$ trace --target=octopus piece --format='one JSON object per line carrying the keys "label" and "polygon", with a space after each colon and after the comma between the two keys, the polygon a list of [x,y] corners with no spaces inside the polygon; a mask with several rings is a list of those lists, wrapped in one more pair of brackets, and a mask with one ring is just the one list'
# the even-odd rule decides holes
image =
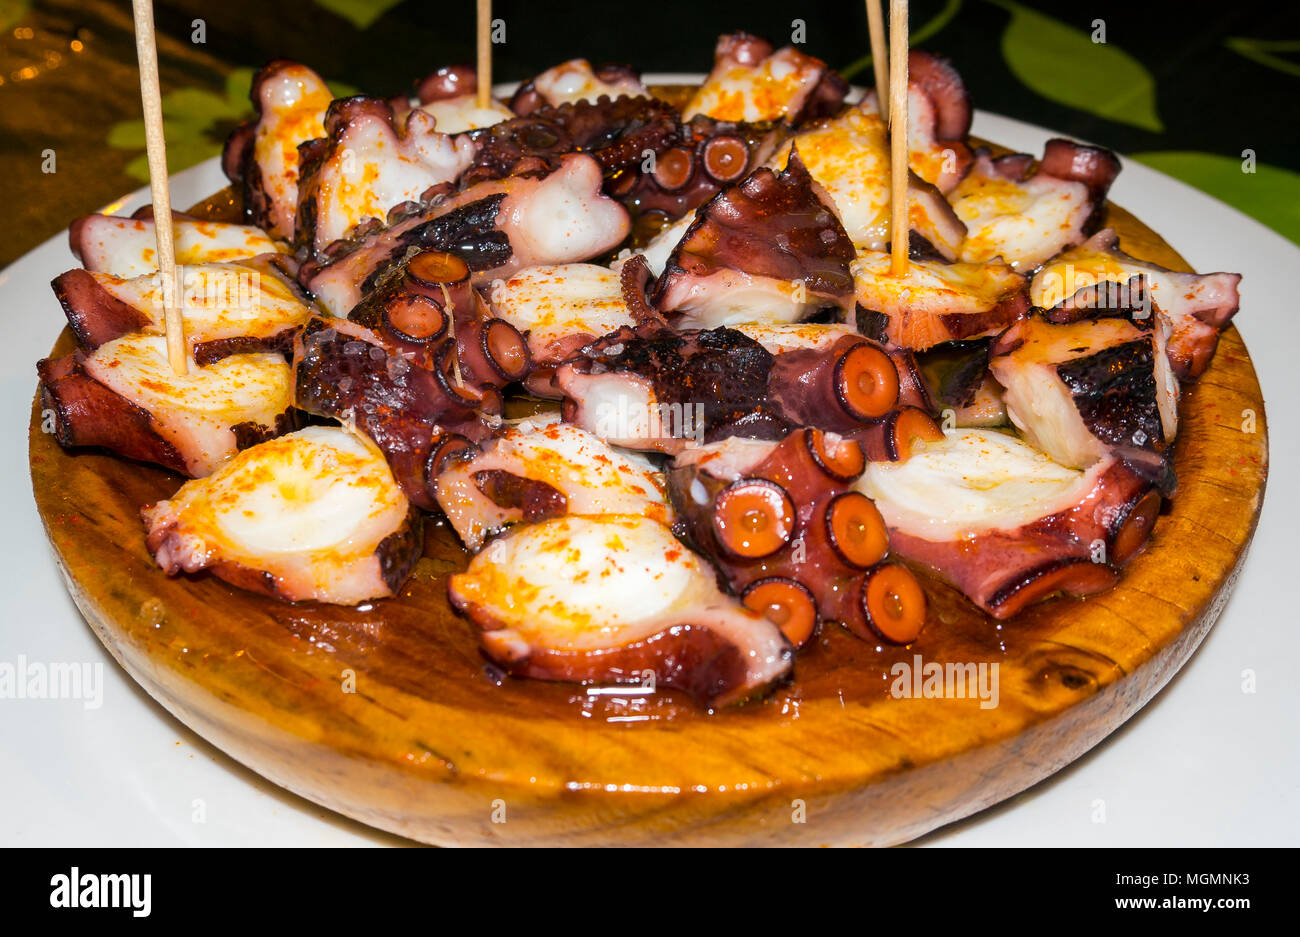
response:
{"label": "octopus piece", "polygon": [[614,100],[621,96],[634,97],[649,97],[649,90],[640,82],[639,73],[627,66],[605,65],[595,70],[586,59],[573,59],[551,68],[520,86],[510,101],[510,109],[519,116],[528,116],[543,107],[584,101],[595,102],[604,96]]}
{"label": "octopus piece", "polygon": [[632,326],[636,321],[625,300],[620,275],[607,268],[588,264],[560,264],[525,268],[492,288],[489,294],[493,313],[509,323],[525,335],[533,367],[527,379],[529,389],[539,396],[558,396],[551,383],[555,368],[571,355],[598,338],[626,326]]}
{"label": "octopus piece", "polygon": [[951,263],[959,259],[961,246],[967,235],[967,228],[938,188],[922,179],[913,172],[909,172],[908,192],[909,232],[909,255],[912,260],[927,260]]}
{"label": "octopus piece", "polygon": [[371,232],[344,250],[345,242],[335,242],[323,262],[309,261],[299,270],[299,282],[312,292],[319,304],[332,315],[343,317],[360,303],[366,294],[386,279],[415,252],[426,249],[454,253],[476,273],[506,264],[512,254],[507,236],[496,228],[498,214],[506,195],[495,186],[491,186],[495,191],[482,197],[476,191],[466,192],[474,198],[451,198],[424,213],[404,220],[387,229]]}
{"label": "octopus piece", "polygon": [[[188,265],[183,268],[178,299],[184,320],[186,340],[196,361],[203,366],[231,354],[264,351],[288,351],[294,332],[312,315],[312,309],[280,266],[263,257],[240,262]],[[77,269],[62,274],[51,283],[80,346],[89,350],[133,332],[155,335],[165,335],[162,288],[156,273],[127,279]]]}
{"label": "octopus piece", "polygon": [[1029,310],[1025,278],[1003,263],[946,263],[913,259],[905,277],[894,277],[890,271],[890,256],[884,252],[860,252],[854,264],[857,306],[857,326],[861,333],[876,340],[919,351],[950,341],[960,341],[998,333]]}
{"label": "octopus piece", "polygon": [[463,447],[463,439],[475,444],[490,435],[492,414],[501,412],[501,395],[489,389],[479,391],[457,380],[453,357],[449,352],[434,370],[417,366],[371,331],[345,319],[315,319],[308,323],[295,342],[293,361],[294,404],[310,413],[347,422],[372,440],[386,456],[399,485],[412,503],[425,510],[437,509],[429,487],[445,460]]}
{"label": "octopus piece", "polygon": [[898,407],[902,382],[895,361],[883,347],[859,335],[848,334],[824,348],[809,347],[791,350],[775,355],[769,378],[768,400],[794,424],[850,433],[865,423],[881,419]]}
{"label": "octopus piece", "polygon": [[652,166],[647,169],[645,158],[636,159],[614,173],[606,189],[625,204],[635,217],[663,223],[680,218],[710,199],[723,187],[737,182],[768,160],[787,133],[781,125],[735,123],[698,116],[676,128],[676,138],[654,149],[655,156]]}
{"label": "octopus piece", "polygon": [[148,548],[168,576],[207,570],[233,585],[287,602],[310,601],[347,605],[397,594],[422,552],[421,518],[401,492],[381,454],[367,441],[340,427],[313,426],[243,451],[206,478],[188,482],[172,497],[142,509]]}
{"label": "octopus piece", "polygon": [[905,463],[870,462],[855,487],[874,501],[888,527],[891,550],[899,557],[926,568],[964,593],[972,602],[996,619],[1005,619],[1030,604],[1060,592],[1083,596],[1105,590],[1115,582],[1119,569],[1132,559],[1148,540],[1162,501],[1152,484],[1115,456],[1107,456],[1083,472],[1060,465],[1013,436],[986,429],[956,429],[925,445]]}
{"label": "octopus piece", "polygon": [[854,257],[853,245],[835,215],[815,193],[812,180],[795,151],[781,174],[761,167],[742,182],[725,189],[699,209],[694,220],[672,252],[651,296],[652,303],[681,327],[714,327],[740,321],[797,321],[820,307],[848,304],[852,295],[852,275],[848,269]]}
{"label": "octopus piece", "polygon": [[515,528],[472,559],[466,572],[450,577],[450,602],[482,629],[481,644],[486,655],[514,675],[573,683],[622,682],[641,684],[649,671],[657,685],[683,691],[704,707],[720,707],[757,697],[787,678],[792,670],[792,649],[777,626],[719,591],[712,569],[675,539],[667,527],[649,518],[625,515],[567,516]]}
{"label": "octopus piece", "polygon": [[391,102],[396,120],[403,121],[410,110],[419,109],[433,116],[438,130],[447,134],[456,134],[481,129],[514,118],[514,113],[501,101],[490,97],[487,106],[480,107],[477,98],[477,73],[471,65],[458,65],[440,68],[417,83],[415,98],[400,98]]}
{"label": "octopus piece", "polygon": [[600,165],[587,154],[571,154],[563,159],[558,169],[544,176],[519,176],[476,184],[461,194],[436,199],[423,209],[385,229],[369,235],[327,265],[305,265],[300,278],[328,311],[343,316],[360,301],[366,289],[413,247],[453,252],[465,260],[479,281],[508,277],[524,267],[585,261],[612,251],[628,234],[631,222],[623,206],[603,194]]}
{"label": "octopus piece", "polygon": [[[814,182],[823,190],[857,250],[887,250],[890,242],[890,158],[887,126],[870,98],[835,119],[821,122],[796,136],[769,160],[768,165],[775,168],[784,167],[796,146]],[[949,261],[956,259],[956,251],[967,231],[933,181],[937,179],[950,187],[957,182],[941,171],[955,160],[945,155],[953,151],[948,146],[936,153],[919,151],[910,157],[915,171],[909,171],[910,237],[920,239]],[[918,88],[912,88],[911,96],[919,103],[927,100]]]}
{"label": "octopus piece", "polygon": [[660,156],[681,137],[677,112],[671,105],[655,98],[622,96],[613,99],[605,98],[595,101],[583,100],[545,107],[533,113],[527,120],[535,123],[545,121],[560,128],[574,151],[591,153],[606,173],[610,174],[629,166],[640,166],[647,158],[647,149]]}
{"label": "octopus piece", "polygon": [[517,117],[469,134],[478,149],[474,163],[462,178],[461,186],[523,173],[547,172],[556,168],[566,154],[581,152],[590,154],[609,177],[640,173],[652,156],[663,153],[679,143],[681,136],[679,116],[673,106],[652,97],[621,97],[542,106],[525,117]]}
{"label": "octopus piece", "polygon": [[507,235],[512,249],[511,261],[504,270],[495,271],[497,276],[506,276],[523,267],[586,261],[611,251],[626,238],[630,230],[630,219],[624,206],[602,194],[602,178],[599,164],[588,154],[574,154],[564,158],[559,168],[546,177],[513,187],[503,203],[498,215],[497,227]]}
{"label": "octopus piece", "polygon": [[[866,640],[910,641],[920,632],[925,620],[925,598],[918,588],[908,593],[921,599],[903,605],[886,599],[899,593],[898,582],[911,577],[904,569],[884,573],[890,542],[882,517],[868,498],[851,487],[867,465],[863,447],[849,438],[805,427],[774,443],[731,439],[679,455],[668,474],[670,496],[681,517],[682,533],[716,564],[729,586],[749,607],[767,614],[797,648],[809,641],[821,621],[838,621]],[[868,583],[881,575],[897,586],[868,601]]]}
{"label": "octopus piece", "polygon": [[1157,306],[1119,311],[1100,310],[1080,319],[1074,311],[1058,309],[1021,318],[994,341],[989,353],[989,368],[1003,389],[1008,418],[1023,432],[1027,441],[1062,465],[1082,470],[1113,452],[1156,481],[1164,494],[1172,494],[1175,483],[1167,452],[1177,431],[1179,386],[1164,348],[1170,325]]}
{"label": "octopus piece", "polygon": [[1219,272],[1205,275],[1177,272],[1129,256],[1119,249],[1117,234],[1110,228],[1100,231],[1086,242],[1062,254],[1036,273],[1030,285],[1030,294],[1035,304],[1046,308],[1055,306],[1086,287],[1111,282],[1114,290],[1129,283],[1132,277],[1142,275],[1152,300],[1171,321],[1173,330],[1167,344],[1169,357],[1180,379],[1192,379],[1204,372],[1216,350],[1219,332],[1238,310],[1240,274]]}
{"label": "octopus piece", "polygon": [[[847,339],[854,343],[862,341],[862,337],[850,325],[806,322],[794,324],[740,323],[731,327],[757,342],[777,358],[788,352],[811,350],[820,354],[833,354],[837,346],[843,347]],[[937,409],[913,353],[908,349],[881,346],[893,363],[897,376],[899,404],[928,411]]]}
{"label": "octopus piece", "polygon": [[[963,141],[969,136],[973,117],[973,111],[969,93],[960,75],[948,60],[932,53],[914,49],[909,52],[908,61],[909,92],[912,88],[920,89],[932,114],[922,119],[919,111],[909,109],[909,141],[916,140],[912,135],[918,127],[925,129],[926,138],[940,142]],[[926,176],[933,183],[948,191],[941,183]],[[910,149],[915,153],[917,149],[913,144]]]}
{"label": "octopus piece", "polygon": [[953,209],[969,230],[959,256],[965,261],[986,262],[998,257],[1018,271],[1030,271],[1068,248],[1082,243],[1097,225],[1107,191],[1120,170],[1119,161],[1111,151],[1057,138],[1049,141],[1036,171],[1031,171],[1033,159],[1022,153],[991,159],[985,150],[978,151],[971,171],[950,195]]}
{"label": "octopus piece", "polygon": [[780,120],[795,124],[835,114],[849,89],[847,83],[824,63],[789,46],[776,51],[766,40],[741,32],[721,35],[716,46],[713,69],[685,107],[683,116],[687,121],[698,115],[726,121],[755,123]]}
{"label": "octopus piece", "polygon": [[[90,214],[76,219],[69,228],[69,241],[72,252],[87,271],[127,279],[157,273],[155,220],[151,216],[126,218],[112,215]],[[186,265],[235,261],[282,250],[281,246],[256,227],[207,221],[173,212],[173,233],[176,265]]]}
{"label": "octopus piece", "polygon": [[333,96],[323,80],[308,67],[290,61],[278,60],[265,65],[254,77],[249,95],[257,114],[253,120],[237,129],[228,140],[223,157],[223,167],[228,177],[242,188],[245,219],[280,239],[292,241],[295,237],[299,181],[299,145],[326,136],[325,117]]}
{"label": "octopus piece", "polygon": [[326,112],[324,137],[302,147],[295,242],[319,255],[330,243],[343,238],[368,219],[386,220],[390,209],[417,200],[429,189],[455,181],[473,162],[476,147],[466,135],[453,137],[437,130],[435,117],[421,110],[411,111],[401,125],[395,123],[393,111],[387,101],[360,96],[333,101]]}
{"label": "octopus piece", "polygon": [[617,446],[674,454],[692,445],[736,435],[771,439],[784,437],[794,425],[766,399],[773,358],[761,345],[732,329],[678,332],[661,327],[639,331],[627,327],[593,342],[556,369],[553,385],[563,394],[565,419]]}
{"label": "octopus piece", "polygon": [[[910,355],[891,352],[859,335],[843,330],[834,340],[803,345],[789,340],[781,343],[795,348],[774,354],[738,329],[676,332],[651,324],[635,329],[626,328],[592,343],[556,369],[554,384],[564,396],[565,418],[617,445],[672,454],[732,436],[776,440],[800,425],[864,435],[880,458],[905,459],[914,437],[934,432],[927,399]],[[908,401],[926,406],[922,410],[899,398],[906,391]]]}
{"label": "octopus piece", "polygon": [[616,449],[594,435],[554,417],[533,417],[520,422],[484,443],[481,452],[450,464],[435,480],[437,502],[467,548],[476,553],[490,537],[517,523],[533,523],[565,515],[627,514],[645,517],[666,525],[674,519],[665,495],[663,477],[645,456]]}
{"label": "octopus piece", "polygon": [[295,424],[289,369],[282,356],[273,354],[236,354],[202,368],[192,361],[185,376],[171,370],[164,337],[133,334],[106,343],[89,353],[82,351],[38,363],[42,409],[53,415],[55,439],[65,447],[101,446],[125,457],[150,462],[192,477],[206,476],[241,449],[291,430]]}
{"label": "octopus piece", "polygon": [[400,354],[413,365],[428,370],[450,369],[453,379],[481,396],[526,377],[532,366],[525,339],[511,323],[494,316],[471,285],[468,265],[454,254],[429,250],[412,253],[400,264],[388,271],[383,280],[348,315],[348,319],[366,328],[381,339],[389,351]]}
{"label": "octopus piece", "polygon": [[[972,116],[970,97],[960,76],[946,59],[919,50],[912,50],[909,55],[908,133],[909,166],[911,171],[946,194],[952,191],[971,169],[974,157],[967,142]],[[884,146],[884,174],[888,190],[888,138],[882,138],[884,115],[875,89],[867,93],[857,107],[858,112],[870,118],[872,145],[877,152]],[[881,124],[879,131],[875,130],[874,124]]]}

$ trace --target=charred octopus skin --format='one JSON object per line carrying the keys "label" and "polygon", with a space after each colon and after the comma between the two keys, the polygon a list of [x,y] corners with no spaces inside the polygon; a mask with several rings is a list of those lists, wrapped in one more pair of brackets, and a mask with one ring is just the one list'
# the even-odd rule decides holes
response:
{"label": "charred octopus skin", "polygon": [[1120,292],[1136,276],[1143,277],[1151,299],[1170,320],[1173,329],[1167,343],[1167,354],[1179,378],[1184,380],[1197,378],[1208,365],[1217,347],[1218,336],[1238,310],[1240,274],[1222,272],[1206,274],[1180,273],[1133,258],[1120,250],[1116,233],[1108,228],[1046,264],[1034,275],[1029,289],[1035,305],[1046,307],[1058,305],[1079,291],[1100,284],[1110,284],[1108,292]]}
{"label": "charred octopus skin", "polygon": [[[1155,481],[1165,495],[1171,495],[1176,485],[1168,450],[1177,430],[1179,386],[1165,351],[1171,325],[1158,307],[1142,302],[1124,309],[1060,308],[1020,319],[994,341],[990,350],[990,370],[1003,389],[1008,416],[1030,443],[1063,465],[1082,470],[1113,452]],[[1147,295],[1139,277],[1134,294]]]}
{"label": "charred octopus skin", "polygon": [[451,603],[480,627],[483,652],[513,675],[580,683],[642,682],[648,670],[657,685],[682,690],[703,706],[720,707],[760,696],[790,675],[793,651],[778,627],[719,591],[712,569],[675,539],[667,527],[644,516],[616,515],[567,516],[517,528],[471,559],[467,572],[450,577]]}
{"label": "charred octopus skin", "polygon": [[628,327],[592,343],[557,369],[554,384],[564,396],[564,418],[618,446],[669,453],[680,451],[694,441],[710,441],[734,434],[778,439],[792,427],[788,419],[765,400],[773,358],[762,346],[737,331],[724,328],[679,333],[661,327],[642,333]]}
{"label": "charred octopus skin", "polygon": [[720,569],[730,588],[780,627],[795,647],[808,642],[820,621],[837,621],[865,640],[907,643],[919,634],[925,622],[925,596],[907,570],[884,562],[889,552],[889,536],[880,514],[869,498],[851,488],[868,464],[862,446],[852,439],[805,427],[774,443],[732,439],[679,455],[668,473],[669,490],[685,536]]}
{"label": "charred octopus skin", "polygon": [[[897,430],[911,434],[922,421],[933,423],[927,412],[912,404],[928,405],[909,354],[893,353],[859,335],[842,331],[832,340],[806,344],[795,338],[773,338],[779,333],[764,325],[677,332],[653,325],[643,330],[624,329],[584,348],[556,371],[554,384],[565,397],[565,418],[621,446],[675,454],[695,444],[739,436],[776,441],[800,425],[896,440]],[[741,329],[754,328],[777,348],[790,348],[774,355]],[[899,425],[898,413],[916,411]]]}

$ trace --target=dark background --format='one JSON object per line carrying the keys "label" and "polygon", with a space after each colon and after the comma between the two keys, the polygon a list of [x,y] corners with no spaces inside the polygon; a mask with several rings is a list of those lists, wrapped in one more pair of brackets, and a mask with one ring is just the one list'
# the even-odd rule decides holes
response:
{"label": "dark background", "polygon": [[[1300,242],[1300,109],[1300,4],[1249,0],[1205,4],[1128,2],[1046,3],[1036,0],[914,0],[911,15],[913,36],[928,26],[933,33],[917,45],[948,55],[960,70],[978,107],[1055,129],[1130,154],[1203,153],[1209,159],[1150,162],[1222,197]],[[142,183],[143,145],[138,133],[139,102],[130,6],[126,0],[0,0],[0,218],[0,264],[5,264],[64,227],[73,216],[99,207]],[[173,170],[212,156],[245,107],[238,75],[274,57],[298,58],[342,89],[392,95],[442,64],[473,60],[474,5],[471,1],[368,0],[155,0],[156,19]],[[740,27],[785,45],[796,17],[806,23],[804,50],[843,70],[857,63],[853,81],[871,84],[864,4],[821,0],[719,2],[553,3],[496,0],[493,15],[506,21],[507,42],[494,48],[495,79],[521,80],[570,57],[629,63],[648,71],[707,71],[717,35]],[[1012,19],[1033,10],[1085,36],[1104,19],[1108,41],[1151,75],[1161,130],[1096,114],[1097,109],[1054,101],[1016,75],[1004,47]],[[1117,70],[1097,64],[1083,48],[1081,57],[1059,56],[1053,80],[1085,95],[1099,77],[1114,79]],[[1232,43],[1241,39],[1270,41],[1265,61],[1235,52]],[[1253,149],[1261,166],[1258,177],[1237,179],[1242,150]],[[206,43],[191,41],[195,18],[205,22]],[[50,149],[57,155],[57,171],[41,172]]]}

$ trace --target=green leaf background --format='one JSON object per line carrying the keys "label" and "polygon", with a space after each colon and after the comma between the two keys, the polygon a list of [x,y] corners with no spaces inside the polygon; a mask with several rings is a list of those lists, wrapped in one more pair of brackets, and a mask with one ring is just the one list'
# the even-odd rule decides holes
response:
{"label": "green leaf background", "polygon": [[1258,162],[1253,173],[1243,171],[1243,159],[1211,153],[1184,151],[1158,151],[1133,154],[1130,158],[1191,185],[1235,207],[1300,245],[1300,173]]}
{"label": "green leaf background", "polygon": [[1002,38],[1002,52],[1007,65],[1021,82],[1044,97],[1081,111],[1155,132],[1165,129],[1157,114],[1154,79],[1142,63],[1110,42],[1094,44],[1090,34],[1011,0],[989,0],[1011,13],[1011,20]]}
{"label": "green leaf background", "polygon": [[1225,45],[1234,52],[1257,63],[1289,75],[1300,77],[1300,62],[1288,59],[1277,53],[1300,53],[1300,40],[1268,40],[1239,37],[1232,37],[1225,40]]}
{"label": "green leaf background", "polygon": [[352,23],[358,30],[365,30],[387,11],[402,2],[402,0],[314,0],[318,5],[342,17]]}

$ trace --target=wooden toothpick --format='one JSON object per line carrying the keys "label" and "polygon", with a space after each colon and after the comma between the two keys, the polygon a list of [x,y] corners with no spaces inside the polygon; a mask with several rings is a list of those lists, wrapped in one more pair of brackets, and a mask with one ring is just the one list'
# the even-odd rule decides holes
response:
{"label": "wooden toothpick", "polygon": [[490,105],[492,84],[491,41],[491,0],[477,0],[477,103],[479,108],[486,108]]}
{"label": "wooden toothpick", "polygon": [[891,148],[891,274],[898,277],[907,276],[909,269],[908,249],[909,243],[908,152],[908,0],[891,0],[890,13],[890,34],[889,117]]}
{"label": "wooden toothpick", "polygon": [[878,104],[882,110],[886,108],[889,100],[888,85],[888,61],[881,0],[866,0],[866,6],[869,29],[870,43],[876,87]]}
{"label": "wooden toothpick", "polygon": [[175,375],[185,375],[188,370],[183,318],[176,297],[176,276],[172,221],[155,35],[151,0],[133,0],[134,20],[150,179],[158,254],[158,269],[162,291],[169,363]]}

